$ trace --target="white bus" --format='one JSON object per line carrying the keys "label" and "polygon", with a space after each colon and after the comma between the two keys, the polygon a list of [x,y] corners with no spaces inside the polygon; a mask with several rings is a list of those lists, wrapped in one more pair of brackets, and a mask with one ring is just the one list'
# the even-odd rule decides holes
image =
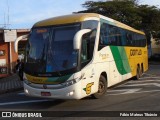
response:
{"label": "white bus", "polygon": [[[90,13],[82,13],[80,14],[75,14],[57,17],[52,18],[35,23],[31,30],[30,34],[28,36],[28,41],[25,52],[24,69],[24,90],[26,95],[30,96],[50,98],[65,99],[80,99],[91,95],[95,98],[99,98],[103,96],[106,92],[107,88],[130,78],[133,77],[138,80],[144,71],[145,72],[148,68],[148,55],[146,41],[144,33],[112,19],[103,16],[98,14]],[[17,43],[23,36],[17,39],[15,43],[15,49],[17,49]]]}

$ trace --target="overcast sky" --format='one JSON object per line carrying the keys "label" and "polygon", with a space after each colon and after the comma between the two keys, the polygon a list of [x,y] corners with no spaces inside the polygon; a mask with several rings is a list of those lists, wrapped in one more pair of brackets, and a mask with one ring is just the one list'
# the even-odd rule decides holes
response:
{"label": "overcast sky", "polygon": [[[0,0],[0,27],[2,27],[4,23],[8,23],[8,14],[9,16],[9,23],[10,25],[8,26],[10,29],[31,28],[34,23],[40,20],[42,20],[51,17],[69,14],[72,14],[72,12],[75,12],[86,9],[82,7],[82,5],[86,0]],[[160,0],[139,0],[141,5],[142,4],[154,5],[160,8]],[[94,1],[99,1],[97,0],[91,0]],[[9,7],[9,11],[8,9]]]}

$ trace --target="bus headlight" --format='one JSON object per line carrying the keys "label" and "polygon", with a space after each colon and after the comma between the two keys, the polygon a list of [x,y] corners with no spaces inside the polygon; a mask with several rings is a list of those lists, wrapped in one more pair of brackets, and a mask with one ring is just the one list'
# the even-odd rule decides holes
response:
{"label": "bus headlight", "polygon": [[74,84],[80,81],[81,79],[82,78],[79,78],[75,79],[69,80],[63,83],[62,84],[62,85],[67,86],[73,85]]}
{"label": "bus headlight", "polygon": [[26,94],[29,94],[29,91],[26,89],[24,90]]}
{"label": "bus headlight", "polygon": [[68,80],[70,81],[66,81],[64,84],[65,86],[69,86],[75,84],[77,82],[74,80]]}

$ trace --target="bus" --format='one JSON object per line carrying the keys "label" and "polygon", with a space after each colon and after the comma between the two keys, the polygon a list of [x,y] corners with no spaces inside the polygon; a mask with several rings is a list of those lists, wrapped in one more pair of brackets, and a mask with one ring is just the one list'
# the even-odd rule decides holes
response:
{"label": "bus", "polygon": [[98,14],[92,13],[77,13],[79,14],[74,14],[56,17],[40,21],[34,24],[31,30],[29,35],[22,36],[15,41],[15,49],[17,52],[18,41],[24,37],[28,37],[28,42],[26,46],[24,64],[24,90],[26,95],[30,96],[47,98],[64,99],[79,99],[83,98],[87,96],[91,96],[94,98],[100,98],[106,94],[107,88],[133,77],[133,78],[138,80],[141,76],[148,68],[148,54],[147,49],[146,38],[144,33],[126,25],[110,18]]}

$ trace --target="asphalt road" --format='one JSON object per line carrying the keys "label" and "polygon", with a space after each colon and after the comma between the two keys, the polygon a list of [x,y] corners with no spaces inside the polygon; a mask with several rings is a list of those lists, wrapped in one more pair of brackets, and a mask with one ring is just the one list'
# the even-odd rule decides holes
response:
{"label": "asphalt road", "polygon": [[[107,120],[109,119],[113,119],[112,115],[119,119],[125,120],[129,119],[123,115],[125,115],[123,111],[127,111],[125,112],[131,111],[138,112],[142,111],[143,116],[144,115],[144,111],[148,111],[150,112],[155,111],[159,112],[158,115],[160,115],[160,65],[151,65],[150,64],[149,69],[146,73],[144,73],[140,80],[137,81],[133,80],[129,80],[119,85],[112,88],[109,88],[107,93],[103,98],[99,99],[93,99],[90,97],[85,98],[80,100],[64,100],[46,99],[29,97],[24,95],[23,91],[19,91],[17,92],[0,95],[0,111],[20,111],[18,112],[27,111],[37,111],[35,112],[42,111],[53,111],[51,112],[44,112],[50,116],[55,116],[60,113],[60,116],[72,116],[79,117],[79,116],[86,117],[82,119],[98,119],[94,117],[96,116],[96,115],[102,119],[106,119],[106,117],[108,117]],[[160,119],[160,117],[151,117],[153,119]],[[137,120],[144,119],[144,117],[143,117],[142,117]],[[135,119],[134,117],[130,117],[130,119]],[[99,111],[97,112],[89,112],[91,111]],[[150,119],[150,117],[147,117],[147,119]],[[108,112],[103,112],[105,111],[110,111]],[[108,114],[108,116],[106,116],[104,115]],[[89,114],[89,117],[86,115]],[[52,118],[47,118],[50,119]]]}

